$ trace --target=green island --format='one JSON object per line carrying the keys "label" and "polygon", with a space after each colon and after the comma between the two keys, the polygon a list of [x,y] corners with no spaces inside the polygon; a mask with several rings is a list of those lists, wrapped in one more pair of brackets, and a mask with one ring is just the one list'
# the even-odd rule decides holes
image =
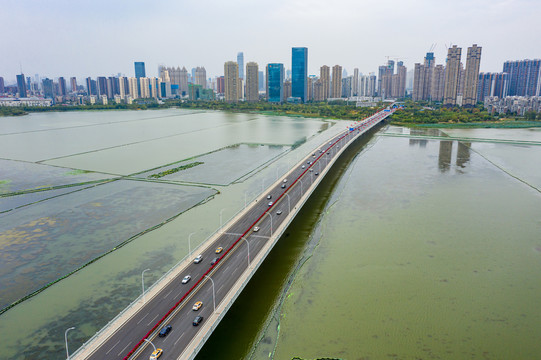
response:
{"label": "green island", "polygon": [[[30,112],[59,111],[119,110],[141,110],[175,108],[205,110],[215,110],[235,112],[254,112],[271,115],[284,116],[314,117],[332,119],[344,119],[358,121],[370,115],[378,109],[387,106],[387,103],[379,103],[377,107],[356,107],[355,103],[343,101],[315,102],[301,104],[258,102],[245,102],[231,103],[220,101],[191,101],[175,99],[169,99],[161,103],[151,100],[147,100],[143,103],[124,104],[92,105],[56,105],[49,107],[24,107],[20,108],[0,107],[0,116],[10,116],[23,115]],[[392,115],[391,124],[412,127],[420,127],[495,128],[541,127],[541,113],[527,112],[523,117],[515,114],[489,114],[480,103],[472,108],[453,107],[449,108],[436,104],[406,100],[403,104],[403,109]]]}
{"label": "green island", "polygon": [[148,178],[160,178],[167,175],[173,174],[180,171],[185,170],[202,164],[205,162],[194,162],[192,163],[191,163],[174,168],[172,168],[168,170],[154,174],[148,176]]}

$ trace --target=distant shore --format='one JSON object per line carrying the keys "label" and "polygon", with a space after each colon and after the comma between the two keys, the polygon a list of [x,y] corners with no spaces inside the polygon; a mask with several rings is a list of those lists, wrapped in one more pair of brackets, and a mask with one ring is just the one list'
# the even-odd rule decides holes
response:
{"label": "distant shore", "polygon": [[[358,121],[370,115],[377,109],[386,106],[383,102],[377,107],[360,107],[340,101],[325,103],[291,104],[280,104],[264,102],[250,102],[228,103],[221,101],[190,101],[168,100],[162,104],[151,102],[142,104],[79,105],[75,106],[57,105],[49,107],[26,107],[22,108],[6,107],[0,107],[0,116],[22,116],[32,112],[65,111],[135,110],[145,110],[174,108],[229,111],[233,112],[256,113],[279,116],[302,117],[314,117],[326,119],[340,119]],[[467,109],[463,108],[428,108],[412,102],[406,102],[404,109],[395,113],[389,122],[393,125],[410,127],[453,128],[520,128],[541,127],[541,114],[530,113],[523,117],[512,115],[494,115],[490,114],[480,107]]]}

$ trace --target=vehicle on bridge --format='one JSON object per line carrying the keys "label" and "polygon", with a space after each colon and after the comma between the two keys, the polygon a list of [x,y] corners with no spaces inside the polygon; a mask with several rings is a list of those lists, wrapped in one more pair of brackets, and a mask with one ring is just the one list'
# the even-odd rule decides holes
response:
{"label": "vehicle on bridge", "polygon": [[189,275],[187,275],[183,278],[182,283],[182,284],[186,284],[187,283],[191,280],[191,276]]}
{"label": "vehicle on bridge", "polygon": [[172,326],[171,325],[168,325],[164,326],[158,335],[159,337],[163,337],[167,336],[168,333],[172,330]]}
{"label": "vehicle on bridge", "polygon": [[260,228],[256,226],[256,227],[253,228],[254,233],[255,232],[257,232],[261,229]]}
{"label": "vehicle on bridge", "polygon": [[193,326],[197,326],[203,321],[203,317],[202,316],[198,316],[194,319],[193,324]]}
{"label": "vehicle on bridge", "polygon": [[197,311],[202,307],[203,303],[201,301],[197,301],[193,306],[192,309],[193,311]]}
{"label": "vehicle on bridge", "polygon": [[194,259],[194,263],[197,264],[201,262],[203,258],[204,257],[200,254]]}
{"label": "vehicle on bridge", "polygon": [[218,254],[222,252],[223,251],[223,247],[218,247],[217,249],[216,247],[215,253]]}
{"label": "vehicle on bridge", "polygon": [[220,257],[216,257],[209,263],[212,265],[213,265],[218,262],[219,258]]}
{"label": "vehicle on bridge", "polygon": [[159,358],[162,355],[163,351],[161,348],[158,348],[152,353],[149,359],[150,360],[155,360]]}

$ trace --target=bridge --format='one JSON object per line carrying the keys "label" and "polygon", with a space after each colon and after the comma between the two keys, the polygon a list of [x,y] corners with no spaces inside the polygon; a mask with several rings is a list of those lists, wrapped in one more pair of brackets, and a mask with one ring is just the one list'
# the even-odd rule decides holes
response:
{"label": "bridge", "polygon": [[[353,124],[317,148],[265,191],[251,205],[247,206],[203,244],[197,253],[192,253],[174,267],[114,319],[71,355],[72,359],[119,360],[148,359],[156,348],[164,350],[160,359],[193,359],[262,263],[282,234],[336,160],[351,143],[396,111],[394,107],[381,110],[366,118]],[[157,336],[165,325],[171,325],[171,331],[164,337]],[[196,316],[202,316],[202,322],[196,326],[192,324]],[[193,304],[200,301],[203,305],[197,310],[192,310]],[[194,259],[198,254],[203,257],[197,264]],[[183,279],[188,275],[192,278],[185,283]]]}

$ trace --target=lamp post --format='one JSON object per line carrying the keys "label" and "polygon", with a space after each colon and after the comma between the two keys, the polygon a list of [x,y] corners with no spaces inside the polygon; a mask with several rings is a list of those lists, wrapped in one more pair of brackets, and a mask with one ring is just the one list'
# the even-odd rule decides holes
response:
{"label": "lamp post", "polygon": [[224,208],[220,210],[220,231],[223,232],[222,217],[222,212],[227,208]]}
{"label": "lamp post", "polygon": [[284,193],[284,195],[286,195],[288,199],[288,209],[289,209],[288,213],[290,213],[290,198],[288,193]]}
{"label": "lamp post", "polygon": [[248,249],[248,267],[250,267],[250,251],[249,244],[248,240],[243,237],[240,238],[245,241],[247,245]]}
{"label": "lamp post", "polygon": [[145,272],[150,270],[151,269],[146,269],[142,271],[142,287],[143,303],[147,302],[145,301],[145,297],[144,280],[144,274]]}
{"label": "lamp post", "polygon": [[204,276],[204,277],[210,280],[212,284],[213,294],[213,298],[214,312],[216,311],[215,296],[215,286],[213,280],[209,276],[205,275]]}
{"label": "lamp post", "polygon": [[70,356],[69,355],[68,346],[67,337],[67,333],[71,330],[75,329],[75,327],[72,327],[68,328],[65,332],[65,342],[66,348],[67,360],[69,360]]}
{"label": "lamp post", "polygon": [[272,218],[272,214],[271,216],[270,211],[267,211],[265,214],[270,216],[271,234],[271,237],[273,233]]}
{"label": "lamp post", "polygon": [[189,234],[189,239],[188,237],[189,243],[189,257],[191,257],[191,237],[194,233],[195,235],[195,232],[193,232]]}
{"label": "lamp post", "polygon": [[155,352],[156,350],[156,348],[153,343],[149,340],[145,338],[144,341],[150,343],[152,346],[154,350]]}

